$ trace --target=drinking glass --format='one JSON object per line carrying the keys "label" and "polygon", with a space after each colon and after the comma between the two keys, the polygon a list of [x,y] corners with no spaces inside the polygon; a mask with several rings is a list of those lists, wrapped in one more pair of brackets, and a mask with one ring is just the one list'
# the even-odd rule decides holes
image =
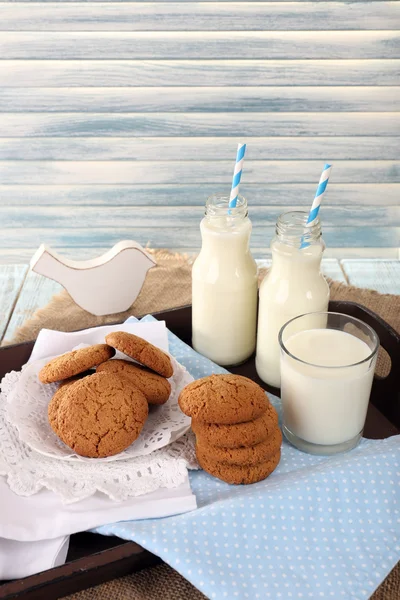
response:
{"label": "drinking glass", "polygon": [[280,329],[279,340],[281,355],[281,395],[283,410],[283,432],[288,441],[301,450],[313,454],[333,454],[351,449],[357,445],[363,432],[379,346],[379,338],[372,328],[360,320],[341,313],[327,312],[316,312],[301,315],[290,320]]}

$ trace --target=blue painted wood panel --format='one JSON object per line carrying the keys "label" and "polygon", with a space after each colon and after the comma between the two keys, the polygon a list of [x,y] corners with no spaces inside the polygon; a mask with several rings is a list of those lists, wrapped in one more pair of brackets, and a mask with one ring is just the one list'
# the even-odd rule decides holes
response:
{"label": "blue painted wood panel", "polygon": [[[198,229],[198,224],[203,212],[201,200],[194,206],[169,206],[166,199],[165,206],[154,206],[150,212],[147,206],[134,206],[129,209],[124,206],[114,206],[110,213],[108,205],[76,207],[48,206],[43,207],[27,206],[21,211],[20,207],[6,206],[2,209],[2,224],[8,228],[23,229],[27,227],[49,229],[57,228],[64,229],[76,229],[81,227],[83,223],[90,222],[91,229],[111,227],[116,228],[124,228],[127,217],[127,210],[132,211],[132,218],[139,222],[141,227],[148,228],[152,226],[173,228],[178,224],[184,231],[188,228]],[[350,218],[353,227],[364,226],[366,222],[372,223],[377,227],[400,227],[400,205],[387,207],[344,206],[338,207],[327,206],[324,210],[324,229],[329,226],[343,228]],[[249,209],[249,213],[254,224],[260,223],[271,226],[275,224],[279,207],[275,205],[259,206],[252,205]],[[295,205],[284,207],[288,211],[302,210],[302,206]]]}
{"label": "blue painted wood panel", "polygon": [[[190,137],[71,137],[36,138],[31,137],[0,138],[0,160],[82,160],[115,160],[174,161],[179,160],[190,161],[194,160],[211,161],[232,160],[232,138]],[[400,136],[389,137],[363,136],[361,144],[358,137],[345,136],[329,137],[303,137],[300,144],[298,136],[282,136],[280,137],[247,137],[246,169],[247,173],[247,160],[301,160],[305,157],[309,160],[329,161],[344,160],[380,160],[395,159],[399,158]],[[332,187],[335,183],[330,183],[329,191],[331,196]],[[368,194],[369,188],[363,190],[363,194]],[[269,188],[264,190],[267,194]]]}
{"label": "blue painted wood panel", "polygon": [[254,228],[252,247],[259,255],[266,254],[276,218],[284,210],[309,208],[324,161],[335,163],[322,212],[324,236],[330,249],[349,256],[370,254],[393,256],[400,244],[399,192],[400,188],[400,2],[363,1],[177,2],[95,2],[82,0],[78,2],[0,2],[0,262],[24,260],[43,241],[82,258],[106,248],[119,239],[130,238],[155,246],[197,250],[200,242],[198,226],[205,198],[215,190],[229,190],[237,139],[248,143],[241,191],[248,197]]}
{"label": "blue painted wood panel", "polygon": [[[26,321],[30,319],[37,310],[46,306],[54,294],[56,294],[63,290],[63,287],[58,283],[50,279],[46,278],[31,271],[29,271],[25,279],[24,283],[14,307],[6,329],[4,332],[4,342],[9,343],[19,327],[23,325]],[[1,322],[0,324],[0,332],[1,330]]]}
{"label": "blue painted wood panel", "polygon": [[348,278],[349,282],[353,285],[361,287],[375,289],[381,293],[390,294],[400,294],[400,261],[386,260],[364,260],[348,259],[341,261],[342,266]]}
{"label": "blue painted wood panel", "polygon": [[[274,59],[376,59],[400,58],[400,32],[395,30],[371,31],[267,31],[238,31],[142,32],[97,31],[83,32],[2,32],[0,39],[0,56],[6,59],[177,59],[183,57],[187,59],[244,59],[264,59],[268,57]],[[154,11],[158,5],[154,3]]]}
{"label": "blue painted wood panel", "polygon": [[[231,181],[231,161],[99,161],[12,161],[0,161],[0,182],[14,184],[22,180],[26,184],[40,184],[45,180],[50,184],[85,184],[100,185],[145,183],[172,184],[178,181],[182,184],[197,184],[201,186],[206,176],[208,182],[214,183],[219,189],[223,186],[227,187],[229,192]],[[246,165],[246,182],[263,184],[274,183],[305,183],[319,178],[321,168],[320,161],[255,161],[247,160]],[[335,182],[340,183],[400,183],[400,161],[374,161],[373,169],[366,161],[335,161]]]}
{"label": "blue painted wood panel", "polygon": [[183,57],[178,60],[73,60],[0,60],[0,82],[2,86],[19,87],[81,87],[92,86],[96,87],[115,86],[121,87],[162,86],[174,87],[189,86],[227,86],[231,88],[254,85],[261,86],[322,86],[331,87],[347,85],[356,86],[385,86],[399,83],[400,59],[375,60],[377,59],[361,60],[347,59],[342,61],[313,59],[307,60],[240,59],[222,60],[217,58],[210,60],[187,60]]}
{"label": "blue painted wood panel", "polygon": [[[77,259],[80,254],[80,248],[95,248],[91,256],[96,256],[96,251],[108,249],[120,240],[134,239],[145,246],[199,251],[201,242],[198,224],[205,211],[199,208],[197,212],[198,219],[196,223],[191,222],[185,229],[185,221],[177,220],[173,227],[165,227],[162,220],[152,219],[149,226],[142,226],[139,219],[135,219],[135,210],[126,213],[123,227],[116,227],[109,224],[104,227],[95,226],[90,219],[79,227],[57,228],[30,228],[27,234],[27,229],[22,227],[3,230],[3,243],[8,249],[25,250],[32,248],[32,241],[36,247],[42,242],[61,248],[69,248]],[[323,238],[330,247],[361,248],[367,240],[371,248],[389,248],[398,245],[400,227],[377,227],[372,222],[370,226],[323,226]],[[256,257],[268,255],[270,241],[274,235],[275,226],[268,223],[256,223],[253,228],[252,237],[252,248]],[[71,222],[75,211],[71,209]]]}
{"label": "blue painted wood panel", "polygon": [[[96,185],[0,185],[0,196],[7,204],[17,207],[33,206],[38,208],[42,206],[55,207],[67,207],[74,211],[76,206],[90,206],[94,208],[101,206],[131,208],[145,206],[151,211],[151,207],[204,206],[206,199],[216,191],[216,185],[211,183],[186,185],[187,184],[176,184]],[[324,204],[324,211],[330,207],[338,207],[345,206],[349,211],[354,207],[379,207],[399,206],[400,184],[340,184],[330,183],[329,188],[329,198]],[[261,205],[278,207],[275,210],[286,210],[290,206],[300,206],[304,209],[308,208],[316,188],[315,184],[273,184],[269,182],[261,184],[242,183],[241,191],[252,207]],[[223,191],[223,186],[219,183],[218,189]],[[110,215],[114,214],[112,208]]]}
{"label": "blue painted wood panel", "polygon": [[369,86],[360,88],[345,86],[325,87],[311,86],[299,87],[277,86],[259,87],[255,86],[233,88],[227,93],[227,87],[179,87],[165,88],[153,87],[131,88],[109,87],[105,88],[85,87],[77,88],[61,87],[56,89],[38,88],[7,88],[0,90],[0,112],[8,112],[11,105],[13,112],[75,112],[82,113],[91,112],[104,113],[113,112],[130,113],[134,112],[145,113],[163,112],[184,113],[222,113],[243,111],[247,113],[280,112],[283,106],[286,112],[333,112],[337,111],[350,112],[387,112],[400,110],[400,86],[373,87]]}
{"label": "blue painted wood panel", "polygon": [[[178,137],[231,137],[234,150],[236,146],[237,137],[298,136],[299,148],[302,148],[300,137],[321,136],[361,136],[400,137],[400,112],[387,113],[371,112],[356,113],[352,112],[309,113],[295,112],[288,113],[283,111],[272,114],[268,112],[249,113],[245,112],[216,113],[130,113],[126,114],[100,113],[26,113],[22,114],[2,113],[0,121],[0,137],[104,137],[122,136],[127,137]],[[159,156],[160,161],[169,157]]]}
{"label": "blue painted wood panel", "polygon": [[378,1],[360,3],[338,2],[295,2],[291,3],[271,2],[262,2],[255,4],[251,2],[209,3],[205,5],[198,2],[165,2],[155,7],[154,2],[127,3],[81,3],[77,12],[75,5],[62,2],[33,3],[3,3],[0,7],[0,30],[49,31],[113,31],[236,31],[273,30],[288,31],[321,30],[321,22],[325,30],[391,30],[400,24],[400,7],[397,1]]}
{"label": "blue painted wood panel", "polygon": [[28,269],[27,265],[0,265],[0,344],[13,313],[21,289],[25,280]]}

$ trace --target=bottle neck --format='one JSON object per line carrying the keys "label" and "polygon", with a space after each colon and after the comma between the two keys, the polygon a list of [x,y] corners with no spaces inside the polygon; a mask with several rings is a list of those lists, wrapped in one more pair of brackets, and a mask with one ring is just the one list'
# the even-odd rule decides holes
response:
{"label": "bottle neck", "polygon": [[212,227],[216,229],[218,228],[230,230],[234,229],[236,227],[240,227],[244,220],[248,217],[247,201],[243,196],[238,195],[235,207],[229,207],[230,199],[228,196],[221,194],[213,194],[206,200],[205,217]]}
{"label": "bottle neck", "polygon": [[228,196],[221,194],[215,194],[207,198],[205,216],[201,223],[202,245],[202,250],[214,253],[218,252],[220,256],[226,255],[235,256],[248,252],[251,229],[251,223],[248,217],[247,202],[243,196],[239,195],[235,207],[229,207],[230,200]]}
{"label": "bottle neck", "polygon": [[313,277],[319,275],[322,257],[325,246],[322,238],[320,221],[318,220],[309,228],[306,223],[309,214],[297,211],[283,214],[279,218],[276,227],[276,235],[271,244],[272,256],[273,256],[272,271],[277,277],[287,276],[299,278],[304,278]]}
{"label": "bottle neck", "polygon": [[324,247],[322,236],[321,224],[318,217],[311,225],[307,225],[308,213],[300,211],[293,211],[281,214],[276,224],[276,239],[283,244],[298,249],[306,250],[310,246],[315,245]]}

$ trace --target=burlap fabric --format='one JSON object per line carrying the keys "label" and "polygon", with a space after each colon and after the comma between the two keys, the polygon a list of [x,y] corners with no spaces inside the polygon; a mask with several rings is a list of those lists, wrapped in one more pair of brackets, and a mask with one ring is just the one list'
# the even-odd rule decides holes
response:
{"label": "burlap fabric", "polygon": [[[206,600],[207,597],[194,587],[179,574],[165,563],[156,567],[117,579],[66,597],[62,600]],[[373,595],[370,600],[400,600],[400,572],[399,565],[397,565]]]}
{"label": "burlap fabric", "polygon": [[[34,339],[42,328],[70,331],[123,320],[132,315],[142,315],[185,305],[191,303],[191,258],[162,251],[153,253],[158,265],[150,270],[140,294],[131,308],[126,312],[104,317],[96,317],[79,308],[65,291],[56,295],[46,307],[36,312],[34,316],[17,331],[12,343],[16,343]],[[71,600],[204,600],[205,596],[167,565],[162,565],[115,580],[67,597]],[[383,295],[371,290],[364,290],[337,282],[330,282],[331,299],[354,301],[366,306],[378,314],[400,332],[400,296]],[[372,600],[400,600],[400,562],[372,596]],[[378,373],[383,374],[387,369],[387,364],[383,355],[378,366]],[[265,271],[260,273],[260,279],[264,276]]]}

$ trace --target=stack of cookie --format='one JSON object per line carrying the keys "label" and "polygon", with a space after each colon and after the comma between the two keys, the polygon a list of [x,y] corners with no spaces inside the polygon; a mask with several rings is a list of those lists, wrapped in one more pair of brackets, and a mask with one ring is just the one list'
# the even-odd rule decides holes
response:
{"label": "stack of cookie", "polygon": [[[99,344],[64,354],[54,359],[44,366],[39,374],[39,380],[43,383],[61,382],[59,388],[48,405],[48,416],[51,427],[61,440],[81,456],[96,458],[111,456],[124,450],[136,440],[140,433],[148,416],[148,404],[164,404],[170,396],[171,388],[167,378],[173,376],[173,368],[170,358],[162,351],[143,339],[124,332],[116,332],[106,336],[106,344]],[[137,361],[140,365],[124,360],[112,359],[116,349]],[[92,375],[89,370],[95,368],[97,372]]]}
{"label": "stack of cookie", "polygon": [[278,424],[278,416],[263,389],[250,379],[236,375],[214,375],[195,381],[184,388],[179,397],[179,404],[183,412],[192,418],[192,428],[196,436],[196,454],[200,466],[210,474],[228,483],[235,484],[250,484],[266,478],[275,469],[279,462],[282,437]]}

